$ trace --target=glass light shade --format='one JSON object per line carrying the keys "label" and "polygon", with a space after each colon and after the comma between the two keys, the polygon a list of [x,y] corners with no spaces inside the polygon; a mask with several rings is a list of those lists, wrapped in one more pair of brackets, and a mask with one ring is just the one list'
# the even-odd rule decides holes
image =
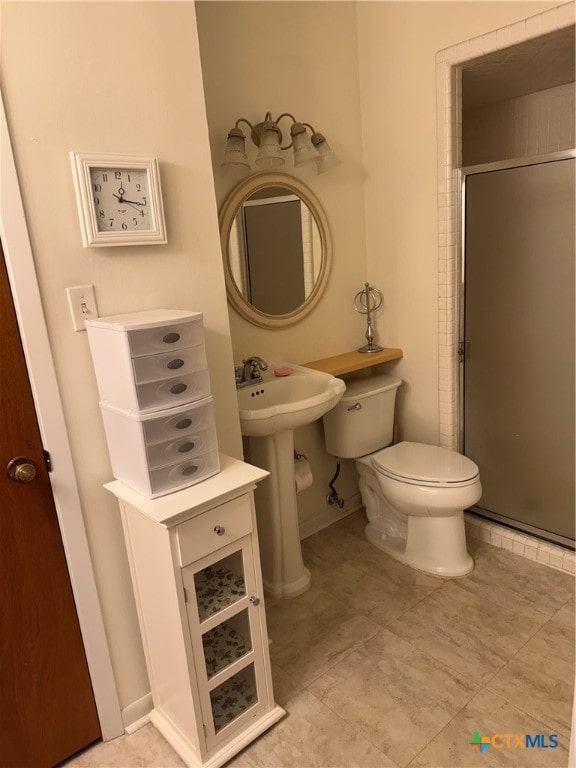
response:
{"label": "glass light shade", "polygon": [[258,153],[255,161],[258,166],[266,168],[276,168],[284,165],[285,161],[280,148],[280,138],[279,133],[274,123],[265,123],[260,133],[260,144]]}
{"label": "glass light shade", "polygon": [[330,147],[324,136],[321,134],[317,133],[312,136],[312,142],[318,154],[316,158],[317,164],[317,172],[320,174],[340,164],[340,160]]}
{"label": "glass light shade", "polygon": [[299,123],[294,123],[291,128],[291,133],[293,146],[294,162],[294,167],[298,167],[317,159],[318,155],[311,143],[307,132],[305,126]]}
{"label": "glass light shade", "polygon": [[250,170],[250,166],[245,148],[245,137],[240,129],[232,128],[228,135],[226,149],[221,167],[227,169],[240,170],[244,172]]}

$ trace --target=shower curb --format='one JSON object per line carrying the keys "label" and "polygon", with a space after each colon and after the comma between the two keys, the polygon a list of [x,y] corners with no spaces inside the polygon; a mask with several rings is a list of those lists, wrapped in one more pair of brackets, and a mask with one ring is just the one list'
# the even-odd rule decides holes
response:
{"label": "shower curb", "polygon": [[541,540],[528,534],[517,532],[503,525],[494,522],[481,519],[470,513],[464,513],[466,532],[469,537],[489,543],[493,546],[507,550],[551,568],[573,575],[576,573],[576,553],[559,546]]}

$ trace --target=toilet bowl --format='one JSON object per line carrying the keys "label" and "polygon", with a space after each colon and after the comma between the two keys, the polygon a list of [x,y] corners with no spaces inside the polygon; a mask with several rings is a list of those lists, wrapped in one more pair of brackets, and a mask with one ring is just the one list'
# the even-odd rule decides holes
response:
{"label": "toilet bowl", "polygon": [[344,396],[335,408],[324,416],[326,450],[340,458],[355,458],[360,478],[359,485],[368,520],[364,534],[371,543],[391,556],[416,569],[446,577],[464,576],[475,567],[466,547],[463,511],[477,502],[482,493],[478,467],[474,462],[458,453],[441,447],[406,441],[391,446],[395,397],[402,380],[390,376],[380,375],[349,382]]}

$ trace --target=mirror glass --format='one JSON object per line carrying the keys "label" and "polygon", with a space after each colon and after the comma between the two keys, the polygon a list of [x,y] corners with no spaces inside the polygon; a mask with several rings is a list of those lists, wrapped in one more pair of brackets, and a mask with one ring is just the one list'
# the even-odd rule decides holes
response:
{"label": "mirror glass", "polygon": [[331,242],[326,218],[318,201],[309,189],[298,180],[285,174],[266,173],[247,178],[232,193],[222,208],[220,219],[222,246],[229,302],[249,321],[264,327],[278,327],[295,323],[311,311],[325,289],[331,258]]}

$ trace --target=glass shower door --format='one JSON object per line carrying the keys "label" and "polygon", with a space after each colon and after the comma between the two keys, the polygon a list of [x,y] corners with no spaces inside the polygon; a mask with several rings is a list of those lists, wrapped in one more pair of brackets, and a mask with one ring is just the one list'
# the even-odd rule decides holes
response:
{"label": "glass shower door", "polygon": [[465,255],[465,334],[467,355],[464,365],[463,451],[479,465],[484,495],[477,506],[489,516],[507,519],[519,528],[533,529],[574,541],[574,323],[574,158],[555,162],[480,173],[466,176]]}

